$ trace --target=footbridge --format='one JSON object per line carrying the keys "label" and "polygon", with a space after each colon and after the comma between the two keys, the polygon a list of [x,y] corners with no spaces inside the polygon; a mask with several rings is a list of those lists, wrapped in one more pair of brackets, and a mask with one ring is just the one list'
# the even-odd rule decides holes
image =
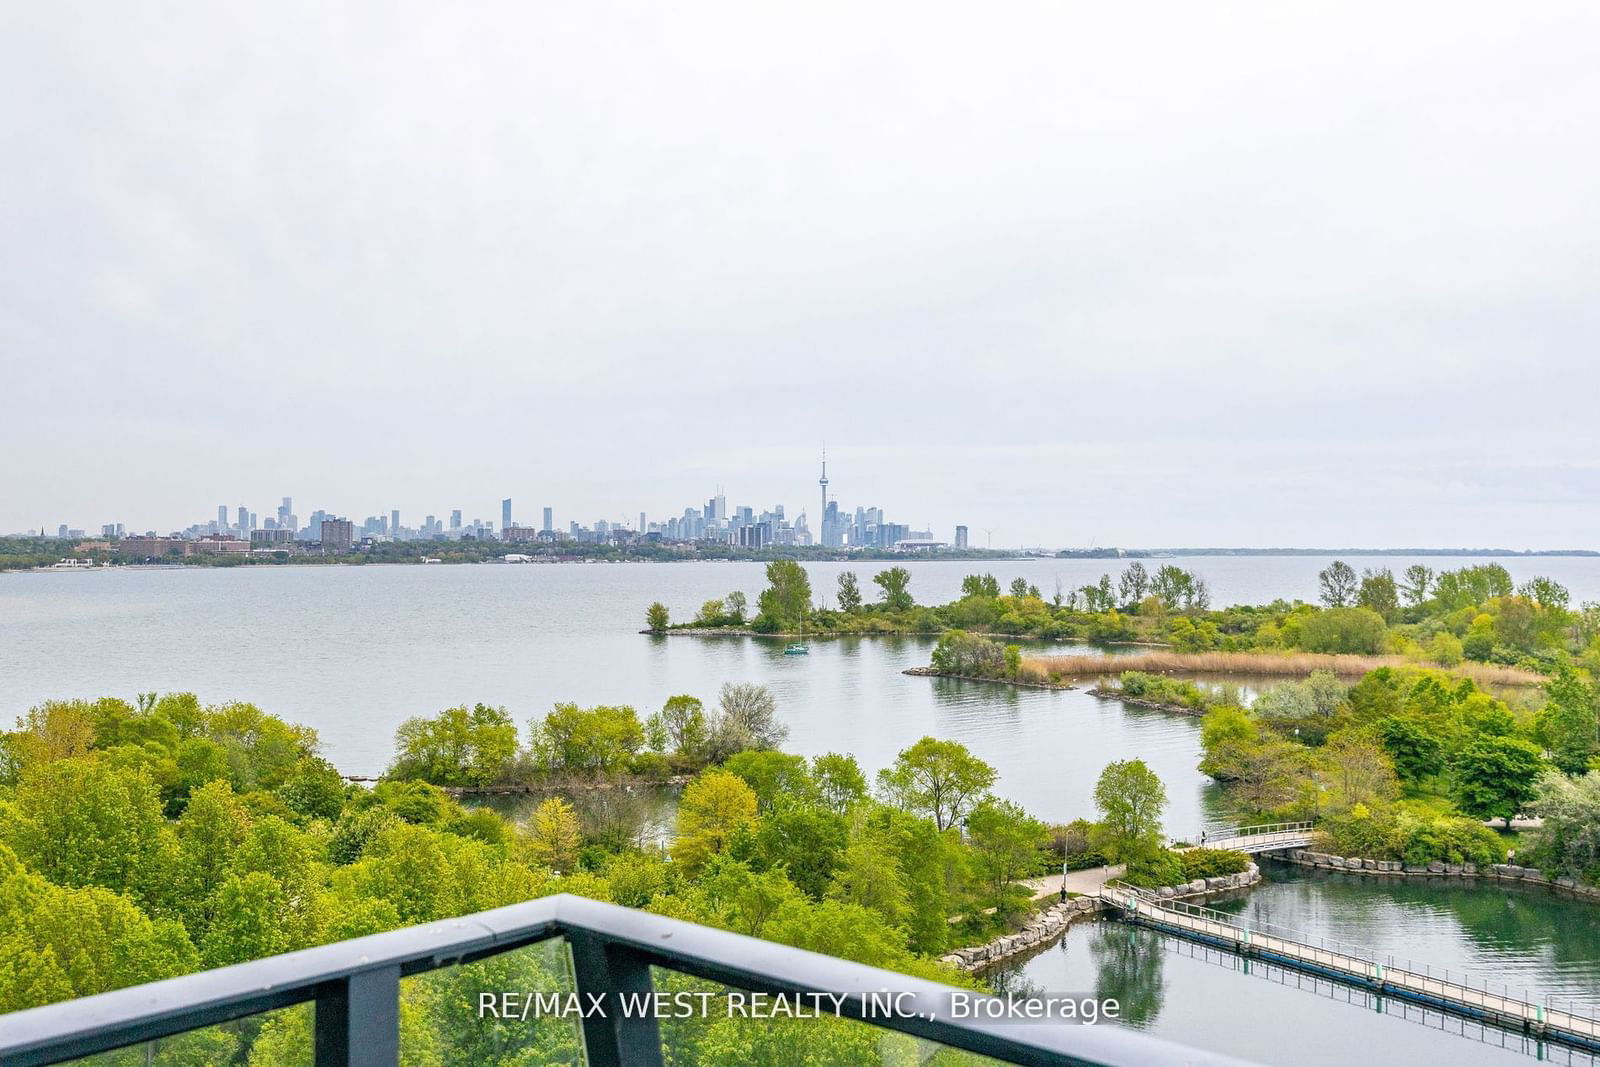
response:
{"label": "footbridge", "polygon": [[1311,821],[1213,828],[1202,831],[1196,844],[1206,848],[1225,849],[1248,853],[1258,853],[1286,849],[1306,848],[1313,843],[1314,826]]}
{"label": "footbridge", "polygon": [[1330,939],[1315,938],[1172,898],[1164,898],[1118,880],[1104,884],[1099,894],[1114,917],[1171,935],[1371,990],[1376,993],[1589,1051],[1600,1050],[1600,1021],[1592,1012],[1509,990],[1506,986],[1400,959]]}

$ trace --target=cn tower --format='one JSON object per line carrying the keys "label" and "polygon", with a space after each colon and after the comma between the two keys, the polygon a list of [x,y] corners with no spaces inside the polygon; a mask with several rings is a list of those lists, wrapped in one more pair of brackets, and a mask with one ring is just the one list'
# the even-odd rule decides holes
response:
{"label": "cn tower", "polygon": [[826,450],[824,442],[822,450],[822,467],[819,482],[821,493],[821,511],[819,515],[818,538],[820,545],[827,546],[827,494],[828,480],[826,472]]}

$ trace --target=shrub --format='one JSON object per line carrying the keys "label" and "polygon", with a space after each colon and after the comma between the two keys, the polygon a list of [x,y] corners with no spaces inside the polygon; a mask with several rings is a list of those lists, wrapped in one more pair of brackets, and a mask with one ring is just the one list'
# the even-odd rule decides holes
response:
{"label": "shrub", "polygon": [[1387,629],[1382,617],[1370,609],[1354,607],[1333,607],[1308,616],[1301,625],[1299,641],[1302,648],[1315,652],[1377,654],[1384,650]]}
{"label": "shrub", "polygon": [[1494,643],[1490,634],[1476,633],[1467,636],[1461,643],[1463,656],[1467,659],[1482,662],[1486,662],[1490,660],[1494,652]]}
{"label": "shrub", "polygon": [[1162,848],[1129,865],[1122,879],[1139,887],[1152,888],[1175,885],[1190,880],[1186,875],[1181,854]]}
{"label": "shrub", "polygon": [[1248,868],[1251,861],[1247,854],[1232,850],[1204,848],[1192,848],[1177,854],[1181,862],[1185,880],[1216,877],[1240,873]]}
{"label": "shrub", "polygon": [[1493,830],[1471,819],[1453,816],[1427,816],[1401,810],[1372,811],[1357,804],[1349,813],[1327,817],[1320,826],[1324,848],[1337,854],[1366,858],[1398,860],[1408,864],[1420,865],[1432,862],[1490,864],[1503,862],[1506,854],[1502,840]]}
{"label": "shrub", "polygon": [[1007,665],[1004,647],[995,641],[959,630],[951,630],[942,635],[932,655],[932,666],[941,673],[982,677],[1001,677],[1006,673]]}

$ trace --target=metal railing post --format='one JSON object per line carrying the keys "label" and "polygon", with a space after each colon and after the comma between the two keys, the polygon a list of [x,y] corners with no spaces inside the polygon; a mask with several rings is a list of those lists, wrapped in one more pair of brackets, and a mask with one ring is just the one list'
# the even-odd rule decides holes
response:
{"label": "metal railing post", "polygon": [[587,932],[570,929],[567,935],[578,993],[603,995],[604,1014],[585,1014],[581,1025],[588,1067],[661,1067],[663,1061],[659,1025],[652,1011],[628,1014],[620,994],[652,994],[653,986],[649,961],[637,951]]}
{"label": "metal railing post", "polygon": [[353,974],[332,984],[315,998],[315,1067],[393,1067],[398,1063],[399,991],[400,970],[397,964]]}

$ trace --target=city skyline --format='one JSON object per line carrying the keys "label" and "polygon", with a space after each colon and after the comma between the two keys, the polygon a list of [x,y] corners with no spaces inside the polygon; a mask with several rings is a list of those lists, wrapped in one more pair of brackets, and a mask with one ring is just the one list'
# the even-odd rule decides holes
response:
{"label": "city skyline", "polygon": [[[536,540],[543,535],[580,540],[604,540],[615,531],[675,541],[720,541],[758,549],[770,545],[893,547],[903,541],[954,543],[965,536],[963,523],[952,526],[950,537],[936,538],[931,527],[916,529],[909,523],[892,521],[880,505],[841,506],[828,492],[825,449],[821,469],[818,518],[812,520],[806,507],[791,513],[781,501],[765,507],[737,502],[731,507],[720,484],[702,506],[694,503],[668,514],[639,510],[636,524],[626,515],[557,521],[557,505],[539,504],[539,524],[519,519],[514,496],[500,498],[498,520],[484,519],[463,508],[450,508],[447,521],[436,510],[408,514],[401,508],[382,509],[358,519],[342,509],[316,508],[303,515],[295,509],[294,496],[284,496],[266,517],[248,505],[217,504],[215,518],[176,526],[147,526],[116,520],[78,527],[65,522],[24,532],[59,538],[80,537],[123,537],[192,538],[232,536],[275,544],[278,540],[323,541],[319,529],[330,521],[342,523],[337,537],[345,544],[365,538],[417,540],[496,537],[502,540]],[[414,525],[403,523],[401,515],[412,514]]]}

